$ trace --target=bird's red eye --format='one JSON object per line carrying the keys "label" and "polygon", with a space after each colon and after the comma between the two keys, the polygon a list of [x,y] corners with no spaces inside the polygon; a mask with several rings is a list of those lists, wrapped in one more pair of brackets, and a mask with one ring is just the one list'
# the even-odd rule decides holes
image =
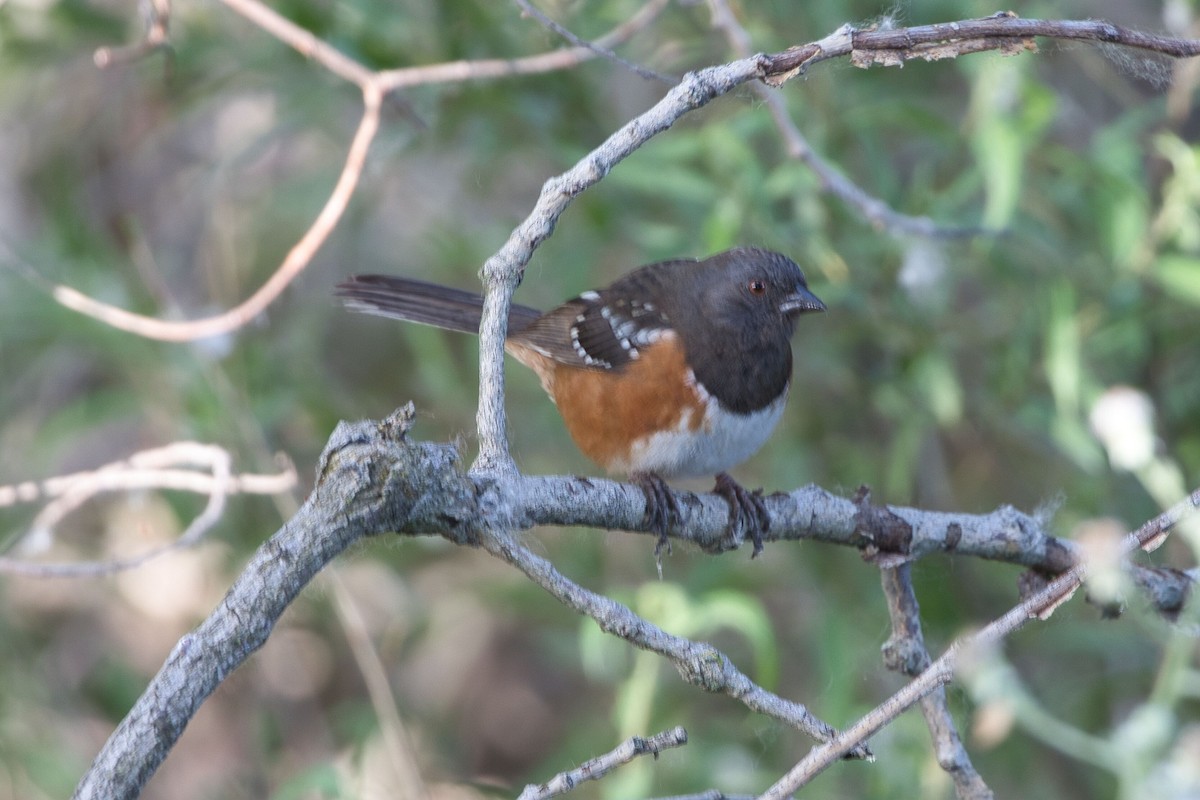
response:
{"label": "bird's red eye", "polygon": [[766,290],[766,284],[764,281],[757,279],[753,279],[748,284],[748,288],[751,294],[758,296],[765,294]]}

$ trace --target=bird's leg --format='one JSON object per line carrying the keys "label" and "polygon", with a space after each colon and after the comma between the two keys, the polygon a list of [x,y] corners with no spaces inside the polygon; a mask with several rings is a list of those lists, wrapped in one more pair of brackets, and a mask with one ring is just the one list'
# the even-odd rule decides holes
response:
{"label": "bird's leg", "polygon": [[730,506],[729,524],[726,534],[735,542],[739,526],[748,527],[753,543],[752,559],[763,551],[763,535],[770,527],[770,516],[763,501],[761,489],[751,492],[740,485],[727,473],[723,472],[716,475],[716,482],[713,491],[724,498]]}
{"label": "bird's leg", "polygon": [[669,530],[679,522],[679,508],[672,491],[660,476],[652,472],[633,474],[630,479],[641,488],[645,496],[646,509],[644,519],[648,528],[659,535],[655,550],[655,558],[659,560],[661,569],[661,554],[664,548],[670,555],[671,547],[668,537]]}

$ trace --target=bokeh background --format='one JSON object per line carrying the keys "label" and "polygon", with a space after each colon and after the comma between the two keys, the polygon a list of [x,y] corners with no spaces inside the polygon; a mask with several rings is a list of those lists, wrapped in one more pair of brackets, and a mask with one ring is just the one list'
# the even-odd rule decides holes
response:
{"label": "bokeh background", "polygon": [[[8,0],[0,5],[0,486],[95,467],[142,449],[188,438],[228,447],[239,472],[274,472],[278,452],[297,464],[302,486],[283,497],[237,497],[203,545],[103,579],[45,580],[0,574],[0,798],[64,798],[178,638],[211,610],[250,555],[302,502],[321,446],[338,420],[382,416],[411,398],[421,438],[458,441],[471,459],[477,356],[471,339],[344,313],[330,289],[350,272],[391,271],[472,288],[479,267],[530,209],[540,186],[662,95],[664,87],[602,60],[552,74],[412,89],[389,103],[360,188],[330,242],[268,312],[232,336],[186,345],[146,341],[61,308],[47,288],[60,283],[123,307],[169,318],[198,318],[234,306],[270,275],[327,198],[360,114],[359,93],[217,3],[182,0],[173,6],[172,53],[100,71],[94,49],[137,40],[142,26],[136,4],[109,0]],[[718,100],[651,142],[573,204],[529,267],[517,301],[546,307],[645,262],[750,243],[782,250],[802,264],[830,311],[799,326],[793,396],[777,436],[736,474],[745,484],[783,490],[811,482],[848,494],[866,483],[877,501],[981,513],[1004,503],[1044,514],[1053,533],[1073,537],[1135,526],[1200,483],[1200,150],[1196,149],[1198,65],[1083,44],[1044,42],[1038,55],[986,55],[866,71],[826,62],[781,90],[796,123],[823,157],[900,212],[1004,233],[957,239],[916,239],[873,228],[787,155],[768,112],[747,88]],[[357,547],[303,593],[264,648],[207,702],[144,794],[149,798],[507,797],[636,735],[684,724],[690,744],[575,791],[583,797],[643,797],[709,790],[761,791],[810,747],[800,734],[684,684],[667,664],[604,636],[488,555],[433,540],[391,539]],[[1198,797],[1200,681],[1193,616],[1170,627],[1131,595],[1123,618],[1106,621],[1080,598],[1017,636],[949,694],[977,767],[1000,795],[1033,798]],[[754,678],[837,725],[850,723],[903,683],[879,661],[888,626],[876,570],[852,551],[805,543],[712,557],[678,546],[658,580],[648,538],[594,530],[535,530],[525,540],[579,582],[624,601],[673,632],[715,642]],[[560,47],[560,41],[509,3],[468,0],[282,0],[274,8],[371,68],[526,55]],[[0,537],[12,556],[76,561],[138,552],[175,537],[203,505],[192,496],[144,491],[89,502],[37,553],[20,540],[38,505],[0,508]],[[812,3],[759,0],[733,4],[759,51],[820,39],[844,22],[925,24],[992,14],[982,2]],[[1016,601],[1016,567],[939,556],[914,566],[928,640],[935,651]],[[836,765],[802,797],[951,797],[918,714],[908,713],[873,740],[877,763]],[[532,375],[509,371],[511,437],[518,464],[529,473],[590,473]],[[677,3],[620,51],[631,60],[674,73],[732,58],[704,3]],[[1200,36],[1191,0],[1092,3],[1045,0],[1012,6],[1022,17],[1095,18],[1177,35]],[[539,6],[584,38],[601,35],[640,7],[631,0],[556,0]],[[1090,421],[1099,400],[1117,401],[1109,432],[1134,437],[1133,455],[1113,457]],[[1179,538],[1153,556],[1156,563],[1192,568],[1195,551]]]}

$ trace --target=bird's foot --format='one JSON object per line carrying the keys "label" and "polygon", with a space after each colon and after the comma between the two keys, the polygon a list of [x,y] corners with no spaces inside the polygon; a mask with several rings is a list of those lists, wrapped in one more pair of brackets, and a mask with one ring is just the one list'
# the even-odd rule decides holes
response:
{"label": "bird's foot", "polygon": [[680,514],[678,505],[673,493],[660,476],[654,473],[642,473],[630,477],[644,492],[646,509],[644,519],[645,523],[650,530],[658,534],[658,538],[655,548],[655,555],[661,578],[661,555],[664,549],[670,555],[671,546],[668,536],[668,531],[678,523]]}
{"label": "bird's foot", "polygon": [[713,491],[724,498],[730,506],[729,522],[726,535],[733,541],[737,541],[736,537],[740,529],[749,531],[753,544],[752,558],[763,552],[763,536],[770,528],[770,517],[762,498],[762,490],[749,491],[734,480],[728,473],[723,472],[716,475],[716,481]]}

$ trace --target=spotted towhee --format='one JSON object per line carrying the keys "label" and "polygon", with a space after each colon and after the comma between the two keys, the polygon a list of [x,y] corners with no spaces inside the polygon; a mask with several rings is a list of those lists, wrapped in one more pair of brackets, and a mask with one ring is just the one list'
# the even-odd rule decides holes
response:
{"label": "spotted towhee", "polygon": [[[739,524],[748,524],[758,554],[769,519],[759,492],[749,493],[724,472],[750,457],[765,443],[783,413],[792,373],[791,339],[799,314],[826,309],[810,291],[799,267],[784,254],[743,246],[701,260],[679,259],[648,265],[631,272],[604,289],[588,291],[546,313],[515,304],[509,313],[506,351],[537,374],[581,451],[608,471],[628,473],[646,492],[649,524],[660,533],[660,549],[678,510],[662,478],[717,475],[716,491],[729,501],[731,536]],[[477,334],[483,300],[478,294],[398,277],[363,274],[338,285],[338,292],[350,309]]]}

